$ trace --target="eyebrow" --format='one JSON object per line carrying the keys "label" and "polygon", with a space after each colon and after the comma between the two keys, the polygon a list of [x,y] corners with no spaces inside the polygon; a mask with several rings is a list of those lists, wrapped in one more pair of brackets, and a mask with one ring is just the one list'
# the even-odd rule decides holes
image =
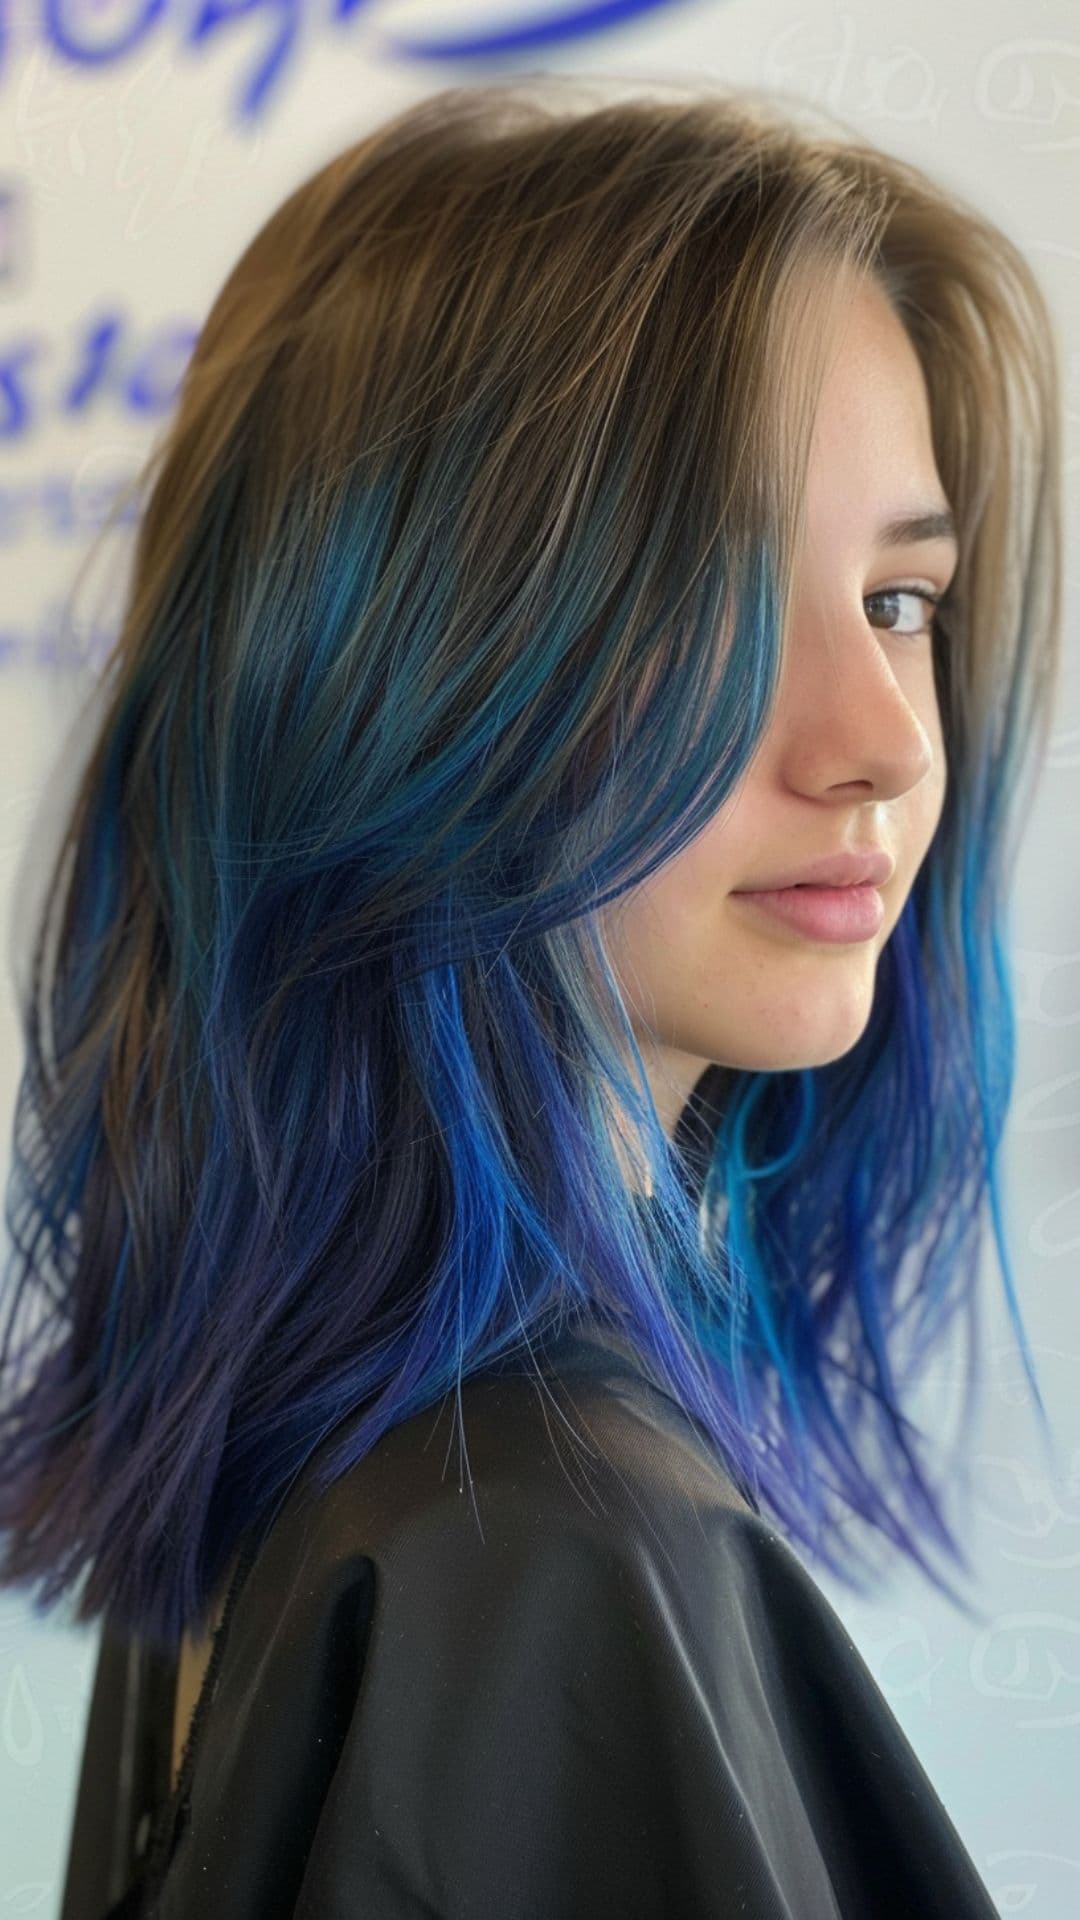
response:
{"label": "eyebrow", "polygon": [[947,539],[958,545],[957,529],[954,516],[949,506],[931,507],[891,519],[879,527],[875,543],[880,548],[918,543],[940,539]]}

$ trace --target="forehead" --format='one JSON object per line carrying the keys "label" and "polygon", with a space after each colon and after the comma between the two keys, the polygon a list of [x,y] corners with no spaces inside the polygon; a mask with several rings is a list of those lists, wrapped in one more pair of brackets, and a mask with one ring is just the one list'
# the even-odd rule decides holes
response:
{"label": "forehead", "polygon": [[807,512],[813,521],[826,524],[837,515],[857,514],[875,525],[897,497],[941,495],[941,486],[935,459],[929,397],[918,356],[905,328],[883,293],[874,287],[860,287],[840,317],[816,411],[807,478]]}

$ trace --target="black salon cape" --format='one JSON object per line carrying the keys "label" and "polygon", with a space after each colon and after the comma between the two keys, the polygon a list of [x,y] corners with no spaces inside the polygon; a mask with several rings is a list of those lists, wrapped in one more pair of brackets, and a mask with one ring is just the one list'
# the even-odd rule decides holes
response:
{"label": "black salon cape", "polygon": [[927,1776],[842,1623],[791,1548],[735,1491],[697,1427],[644,1374],[616,1336],[577,1329],[544,1354],[551,1399],[523,1371],[472,1376],[461,1398],[472,1491],[463,1464],[456,1396],[397,1426],[327,1494],[303,1504],[292,1493],[252,1563],[228,1623],[192,1751],[190,1815],[175,1821],[172,1856],[156,1896],[139,1890],[148,1817],[167,1794],[174,1672],[103,1630],[86,1733],[61,1920],[588,1920],[989,1920],[996,1910]]}

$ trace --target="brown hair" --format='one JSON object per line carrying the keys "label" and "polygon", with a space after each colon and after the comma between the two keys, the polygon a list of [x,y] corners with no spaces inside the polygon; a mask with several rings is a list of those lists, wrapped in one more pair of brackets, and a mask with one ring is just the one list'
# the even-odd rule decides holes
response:
{"label": "brown hair", "polygon": [[[936,1227],[913,1293],[929,1324],[978,1267],[964,1231],[987,1182],[1007,1094],[993,925],[1006,797],[1049,727],[1061,649],[1060,355],[1045,301],[1020,250],[988,220],[909,164],[777,97],[717,87],[689,99],[588,102],[589,85],[550,79],[431,95],[339,153],[273,212],[230,273],[200,334],[170,428],[154,458],[105,721],[71,815],[57,986],[29,1015],[15,1245],[62,1345],[9,1418],[0,1470],[7,1578],[54,1572],[57,1589],[94,1559],[81,1618],[111,1597],[148,1622],[203,1601],[234,1552],[240,1516],[263,1517],[328,1423],[328,1380],[360,1450],[444,1382],[448,1327],[462,1372],[568,1307],[614,1311],[649,1365],[803,1539],[821,1487],[803,1471],[813,1435],[856,1508],[897,1537],[884,1474],[850,1447],[862,1418],[882,1420],[915,1557],[929,1529],[881,1353],[900,1305],[901,1252]],[[880,959],[908,969],[868,1045],[816,1077],[822,1123],[779,1161],[768,1143],[799,1135],[798,1086],[747,1086],[771,1185],[736,1134],[717,1136],[705,1209],[756,1210],[762,1233],[742,1232],[754,1352],[783,1352],[781,1403],[727,1406],[730,1300],[723,1237],[699,1242],[653,1129],[657,1221],[636,1221],[592,1092],[608,1097],[624,1032],[588,945],[592,911],[704,822],[749,758],[775,686],[817,396],[838,320],[859,274],[876,275],[907,327],[927,379],[937,469],[959,525],[960,567],[936,623],[935,661],[951,780],[919,898]],[[863,1399],[831,1413],[827,1347],[843,1319]],[[840,1206],[868,1162],[865,1206]]]}

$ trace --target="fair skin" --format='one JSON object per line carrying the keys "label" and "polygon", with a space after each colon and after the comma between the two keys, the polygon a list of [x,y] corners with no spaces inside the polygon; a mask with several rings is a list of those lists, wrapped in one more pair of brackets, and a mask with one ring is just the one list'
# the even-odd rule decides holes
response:
{"label": "fair skin", "polygon": [[224,1608],[224,1601],[235,1565],[235,1557],[221,1583],[211,1610],[210,1622],[204,1635],[184,1635],[179,1649],[176,1691],[174,1702],[171,1779],[174,1788],[178,1777],[184,1747],[212,1650],[214,1633]]}
{"label": "fair skin", "polygon": [[[758,753],[735,794],[693,842],[604,914],[613,968],[627,1002],[661,1123],[670,1137],[686,1099],[708,1065],[777,1072],[833,1062],[859,1041],[871,1011],[878,957],[895,926],[942,815],[947,768],[928,626],[934,610],[908,588],[947,589],[959,557],[952,537],[878,544],[881,526],[902,513],[948,506],[933,453],[930,410],[920,364],[901,322],[878,287],[864,282],[857,292],[822,391],[807,476],[806,531],[793,586],[787,658],[777,700]],[[773,921],[732,894],[840,850],[862,851],[872,844],[895,856],[895,872],[881,890],[885,915],[878,933],[855,943],[829,946]],[[875,603],[869,597],[901,586],[905,591]]]}
{"label": "fair skin", "polygon": [[[708,1065],[771,1071],[831,1063],[856,1044],[870,1015],[878,955],[892,932],[939,823],[946,789],[946,762],[928,632],[931,610],[907,585],[945,591],[957,562],[956,545],[948,538],[877,545],[878,528],[904,511],[947,505],[934,459],[929,409],[921,369],[904,329],[881,293],[867,286],[856,297],[822,392],[808,471],[806,538],[796,574],[787,662],[773,715],[758,752],[737,793],[695,841],[605,915],[612,962],[629,1007],[661,1122],[671,1136],[686,1099]],[[895,871],[882,890],[886,914],[877,935],[854,944],[824,945],[761,917],[730,895],[784,868],[871,843],[895,856]],[[212,1646],[212,1631],[183,1643],[174,1723],[174,1776]],[[902,585],[901,596],[868,606],[869,597]]]}

